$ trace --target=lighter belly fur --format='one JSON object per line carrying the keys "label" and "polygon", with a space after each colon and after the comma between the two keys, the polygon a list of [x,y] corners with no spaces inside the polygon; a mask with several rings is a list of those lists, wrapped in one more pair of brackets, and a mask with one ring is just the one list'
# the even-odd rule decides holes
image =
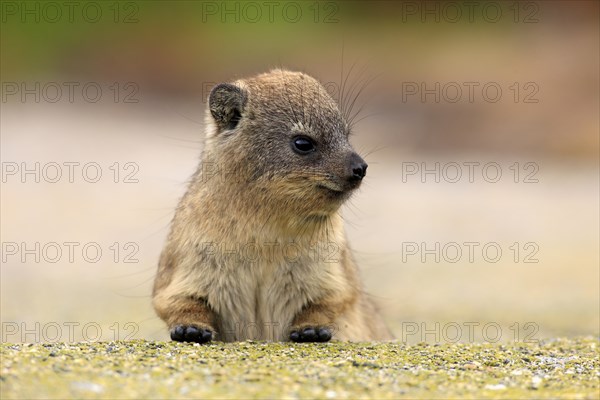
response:
{"label": "lighter belly fur", "polygon": [[227,271],[219,274],[209,287],[207,298],[209,304],[219,315],[219,325],[217,329],[222,341],[257,340],[280,341],[286,339],[292,320],[313,295],[301,282],[297,276],[304,271],[297,271],[307,266],[285,264],[273,265],[258,263],[250,264],[242,263]]}

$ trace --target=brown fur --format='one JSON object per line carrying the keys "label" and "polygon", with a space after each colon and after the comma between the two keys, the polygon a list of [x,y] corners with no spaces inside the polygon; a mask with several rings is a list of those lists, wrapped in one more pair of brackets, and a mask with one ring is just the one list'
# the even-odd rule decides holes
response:
{"label": "brown fur", "polygon": [[[157,313],[172,330],[177,325],[191,325],[213,331],[216,339],[230,341],[250,339],[287,341],[291,331],[307,327],[331,327],[334,339],[359,341],[392,339],[374,306],[364,293],[358,272],[347,245],[339,208],[352,191],[342,179],[353,151],[348,141],[349,128],[335,102],[317,81],[305,74],[280,70],[275,70],[252,78],[235,82],[236,90],[215,88],[209,98],[206,142],[201,163],[176,211],[168,240],[161,256],[153,293],[153,303]],[[292,152],[290,142],[295,135],[306,135],[314,138],[319,150],[307,157]]]}

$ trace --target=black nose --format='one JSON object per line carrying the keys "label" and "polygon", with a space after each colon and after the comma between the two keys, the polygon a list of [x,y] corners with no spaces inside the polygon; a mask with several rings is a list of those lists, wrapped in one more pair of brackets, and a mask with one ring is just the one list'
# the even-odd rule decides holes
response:
{"label": "black nose", "polygon": [[351,172],[350,176],[350,180],[356,181],[360,181],[365,177],[368,166],[362,158],[355,153],[354,153],[351,158],[350,166]]}

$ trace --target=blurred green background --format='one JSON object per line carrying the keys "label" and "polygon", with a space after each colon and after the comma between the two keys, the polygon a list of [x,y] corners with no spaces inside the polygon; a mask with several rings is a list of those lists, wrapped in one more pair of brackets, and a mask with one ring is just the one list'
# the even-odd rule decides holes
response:
{"label": "blurred green background", "polygon": [[[337,99],[344,80],[358,89],[370,80],[355,109],[364,106],[352,140],[371,166],[364,187],[344,210],[348,233],[370,293],[374,294],[397,337],[409,341],[444,341],[444,327],[476,323],[476,340],[485,340],[481,327],[490,322],[501,326],[501,341],[549,336],[599,334],[599,57],[599,8],[597,2],[212,2],[176,1],[100,2],[1,2],[1,153],[4,173],[17,164],[21,171],[3,176],[1,199],[2,238],[1,297],[2,341],[45,341],[43,327],[62,326],[61,340],[69,340],[65,323],[78,323],[73,340],[96,336],[82,328],[87,323],[101,328],[100,338],[166,338],[166,330],[151,309],[149,295],[157,262],[173,210],[197,164],[202,145],[205,98],[214,83],[233,80],[281,66],[315,75]],[[498,243],[504,254],[497,263],[480,256],[456,262],[403,254],[407,243],[425,244],[426,248],[457,242]],[[58,262],[7,253],[7,242],[30,248],[56,242],[98,243],[104,252],[99,262],[88,262],[76,251],[73,263],[64,255]],[[500,164],[503,176],[494,184],[477,175],[472,183],[465,176],[458,182],[406,174],[408,166],[461,165],[465,163]],[[31,169],[37,163],[99,163],[104,178],[93,184],[78,176],[55,183],[20,175],[24,165]],[[103,92],[98,102],[90,102],[81,89],[91,83]],[[501,88],[501,96],[494,102],[481,90],[485,85]],[[526,165],[534,166],[536,183],[525,183]],[[534,264],[523,262],[530,249],[537,248]],[[64,82],[74,84],[73,101],[68,98]],[[37,86],[39,98],[22,92]],[[124,183],[125,174],[132,173],[137,182]],[[56,85],[64,89],[55,102],[54,90]],[[475,87],[471,101],[466,83]],[[521,250],[515,260],[513,243]],[[131,250],[133,262],[123,262]],[[515,182],[514,165],[521,173]],[[460,339],[469,342],[465,329]],[[122,174],[114,180],[115,167]]]}

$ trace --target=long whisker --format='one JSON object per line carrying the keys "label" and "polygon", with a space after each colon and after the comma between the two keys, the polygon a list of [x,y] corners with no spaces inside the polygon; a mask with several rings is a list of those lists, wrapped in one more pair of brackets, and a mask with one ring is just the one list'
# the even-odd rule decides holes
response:
{"label": "long whisker", "polygon": [[355,126],[356,125],[360,122],[368,118],[369,118],[380,115],[385,115],[386,112],[384,111],[375,111],[375,112],[368,114],[364,115],[364,116],[357,120],[353,120],[351,124],[351,126]]}
{"label": "long whisker", "polygon": [[340,105],[342,113],[343,114],[345,114],[345,110],[346,106],[345,101],[345,92],[346,84],[349,78],[352,73],[352,71],[356,65],[356,60],[352,65],[349,71],[342,84],[341,89],[341,96]]}
{"label": "long whisker", "polygon": [[305,106],[303,93],[304,89],[304,81],[300,86],[300,96],[302,115],[302,122],[305,127],[306,125],[306,123]]}
{"label": "long whisker", "polygon": [[287,101],[288,99],[288,104],[294,118],[294,122],[297,123],[299,122],[298,118],[293,108],[289,93],[288,88],[286,84],[285,78],[283,74],[283,68],[280,69],[282,81],[284,88],[284,89],[286,96]]}
{"label": "long whisker", "polygon": [[[368,68],[368,64],[365,64],[358,72],[354,81],[354,82],[351,83],[349,92],[348,93],[348,99],[352,98],[352,96],[354,93],[357,87],[359,87],[363,86],[363,83],[361,82],[363,75],[366,71]],[[350,114],[353,108],[347,108],[348,104],[347,103],[345,104],[344,117],[347,118]]]}
{"label": "long whisker", "polygon": [[[350,113],[352,112],[355,103],[365,89],[373,82],[377,79],[383,75],[381,73],[374,76],[365,82],[355,96],[350,105]],[[352,124],[352,120],[356,118],[356,117],[362,110],[368,102],[364,102],[359,109],[354,115],[349,118],[349,123]]]}
{"label": "long whisker", "polygon": [[387,148],[387,146],[383,145],[381,145],[365,153],[364,152],[363,158],[365,158],[377,152]]}
{"label": "long whisker", "polygon": [[340,106],[341,109],[342,107],[341,99],[342,93],[342,87],[344,75],[344,43],[342,40],[342,49],[341,62],[341,66],[340,81],[338,87],[338,91],[337,95],[338,97],[337,101]]}

